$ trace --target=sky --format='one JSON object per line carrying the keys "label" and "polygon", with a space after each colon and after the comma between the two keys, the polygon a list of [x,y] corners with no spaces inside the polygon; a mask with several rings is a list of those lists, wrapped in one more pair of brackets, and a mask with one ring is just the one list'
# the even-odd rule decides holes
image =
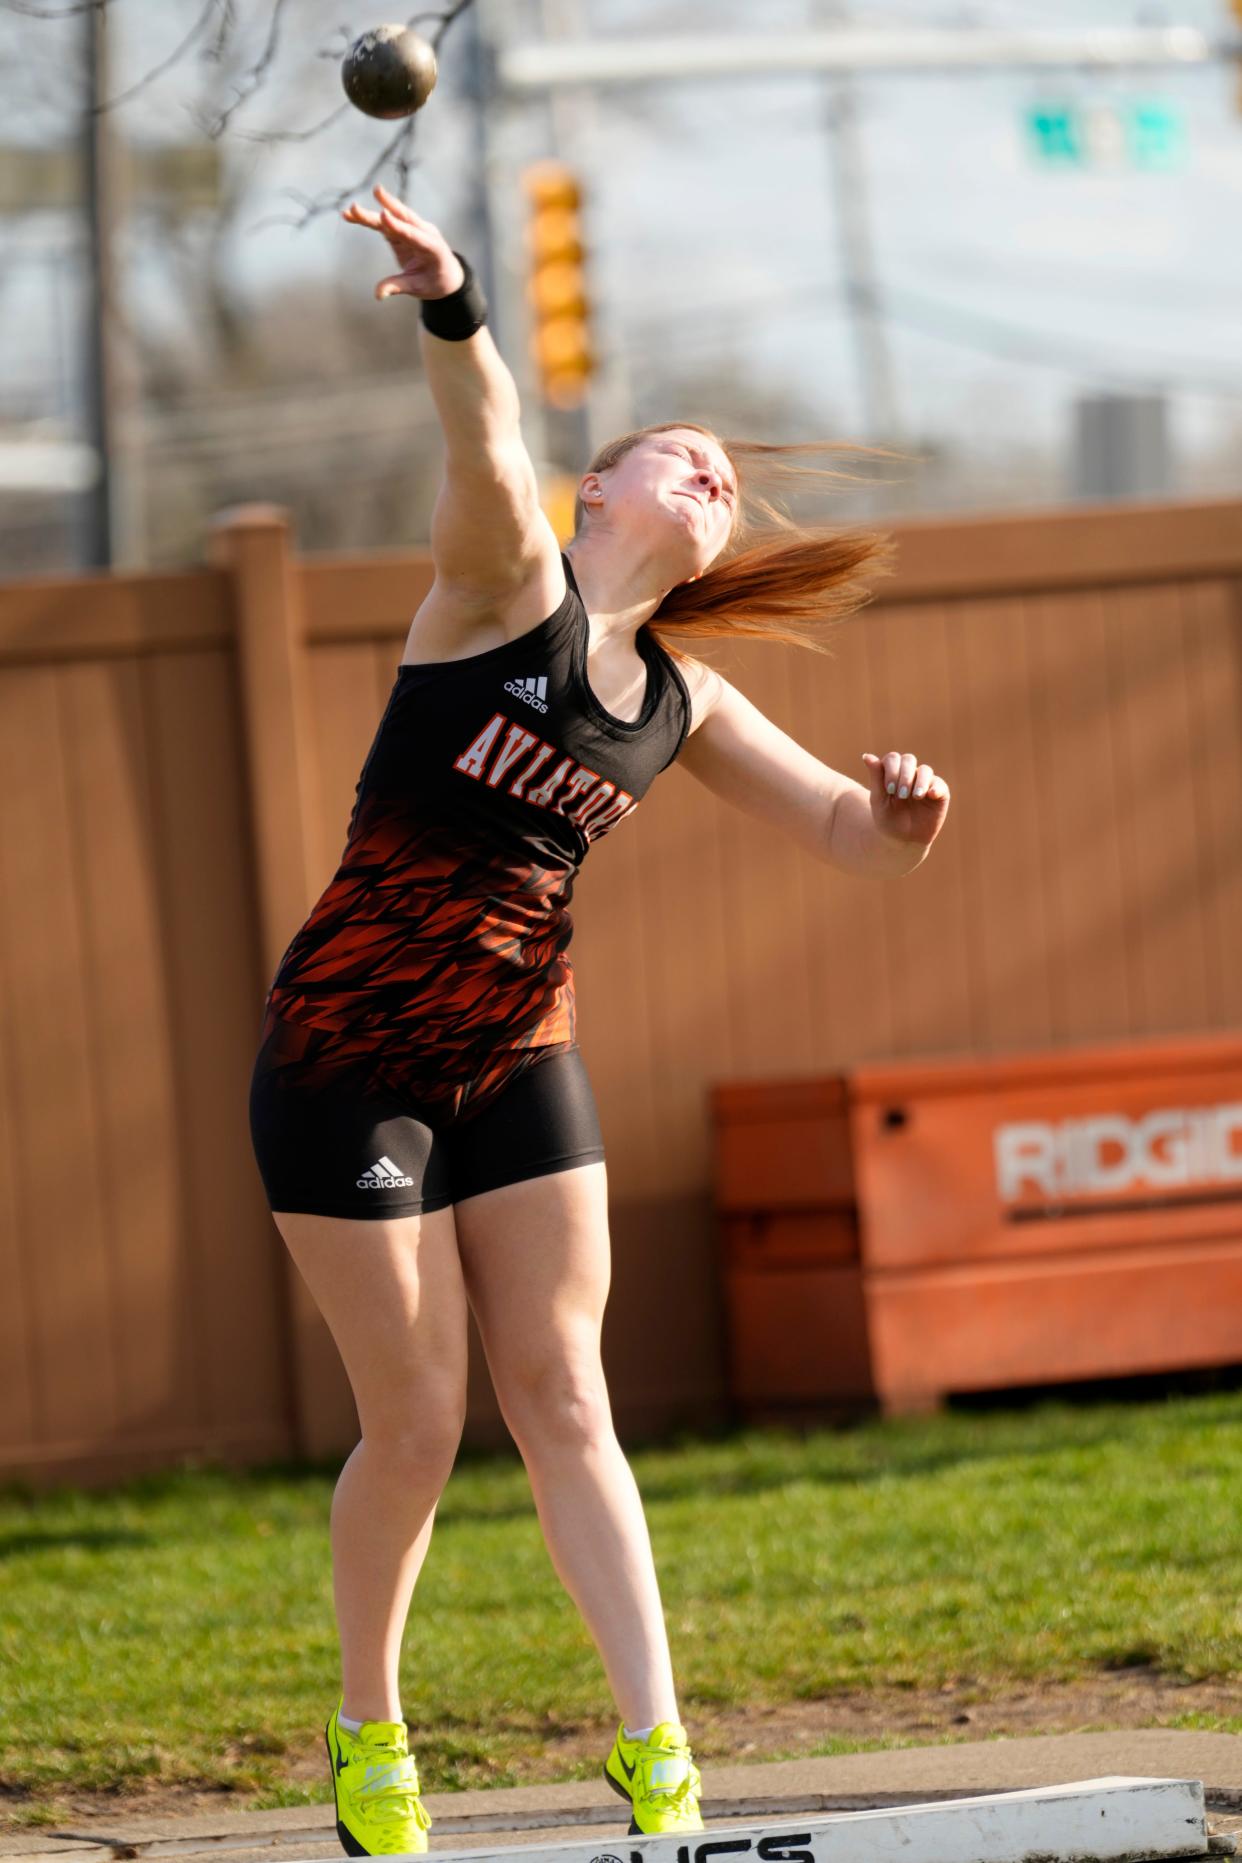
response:
{"label": "sky", "polygon": [[[999,454],[1014,441],[1064,452],[1074,396],[1102,387],[1166,388],[1179,451],[1218,447],[1242,427],[1242,73],[1225,64],[1128,76],[874,76],[853,81],[859,133],[858,196],[865,204],[900,439]],[[665,358],[714,356],[809,407],[845,437],[867,440],[869,412],[848,308],[821,77],[759,76],[597,92],[560,130],[588,190],[592,277],[612,385],[639,378],[653,343]],[[357,183],[390,131],[348,110],[324,136],[271,149],[226,134],[227,160],[246,165],[253,187],[229,252],[239,285],[259,296],[278,277],[325,278],[367,297],[378,274],[359,262],[358,232],[328,213],[301,230],[259,222],[296,216],[286,189],[308,197]],[[81,235],[71,216],[45,210],[0,224],[1,414],[36,381],[49,406],[72,418],[67,376],[78,309],[67,298]],[[1186,126],[1185,160],[1168,173],[1111,164],[1070,171],[1040,165],[1030,148],[1024,112],[1035,102],[1071,99],[1102,109],[1144,95],[1174,104]],[[854,1],[847,13],[860,26],[1189,24],[1216,33],[1230,29],[1226,0],[982,0],[970,7],[928,0]],[[76,21],[46,22],[0,13],[0,68],[22,76],[1,85],[9,139],[41,145],[67,136]],[[331,4],[299,0],[299,36],[287,35],[270,83],[233,119],[238,131],[303,127],[338,107],[341,15]],[[406,197],[458,244],[478,170],[473,124],[455,94],[451,38],[440,85],[419,126],[419,163]],[[503,0],[516,36],[540,37],[543,7],[589,37],[660,35],[670,31],[670,8],[649,0]],[[171,53],[200,11],[199,0],[113,0],[116,75],[127,84]],[[683,0],[675,30],[797,31],[847,9],[826,0]],[[118,110],[135,140],[189,140],[203,70],[189,61]],[[136,226],[126,242],[127,276],[153,310],[175,311],[160,258]],[[514,119],[512,151],[521,160],[553,152],[549,114],[534,104]],[[257,50],[271,9],[240,0]],[[1242,490],[1242,438],[1225,470]]]}

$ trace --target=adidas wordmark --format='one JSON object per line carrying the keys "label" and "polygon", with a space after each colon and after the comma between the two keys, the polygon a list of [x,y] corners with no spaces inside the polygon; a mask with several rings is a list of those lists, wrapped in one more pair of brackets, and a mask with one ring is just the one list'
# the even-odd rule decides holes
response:
{"label": "adidas wordmark", "polygon": [[532,678],[513,679],[505,683],[505,691],[521,699],[538,711],[545,713],[549,710],[546,702],[547,680],[546,675]]}
{"label": "adidas wordmark", "polygon": [[412,1187],[414,1181],[411,1177],[402,1175],[390,1159],[384,1156],[356,1181],[357,1187],[367,1189],[378,1188]]}

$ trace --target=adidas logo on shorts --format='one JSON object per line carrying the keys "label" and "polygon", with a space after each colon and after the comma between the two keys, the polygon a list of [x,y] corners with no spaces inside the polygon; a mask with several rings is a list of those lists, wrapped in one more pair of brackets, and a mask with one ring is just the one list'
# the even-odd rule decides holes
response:
{"label": "adidas logo on shorts", "polygon": [[384,1156],[355,1182],[357,1187],[365,1189],[412,1187],[414,1181],[411,1177],[402,1175],[390,1159]]}
{"label": "adidas logo on shorts", "polygon": [[541,713],[546,713],[549,708],[546,702],[547,680],[546,676],[521,679],[515,678],[505,683],[504,690],[525,702]]}

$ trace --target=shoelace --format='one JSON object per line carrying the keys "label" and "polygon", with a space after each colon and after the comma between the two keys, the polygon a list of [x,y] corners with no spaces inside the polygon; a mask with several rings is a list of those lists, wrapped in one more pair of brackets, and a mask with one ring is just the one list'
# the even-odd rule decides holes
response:
{"label": "shoelace", "polygon": [[[363,1763],[365,1770],[363,1783],[355,1788],[354,1796],[364,1801],[378,1823],[407,1823],[412,1816],[423,1831],[431,1829],[432,1819],[419,1798],[416,1766],[407,1750],[394,1743],[390,1745],[368,1745],[357,1752],[349,1764]],[[376,1769],[386,1771],[394,1763],[409,1763],[412,1775],[383,1785],[367,1785],[366,1780]]]}
{"label": "shoelace", "polygon": [[643,1781],[646,1797],[658,1797],[663,1801],[679,1804],[691,1796],[697,1798],[701,1790],[701,1776],[697,1767],[689,1757],[689,1748],[675,1749],[660,1748],[652,1750],[662,1759],[675,1758],[685,1756],[689,1762],[686,1775],[675,1787],[653,1786],[649,1784],[649,1772],[645,1772]]}
{"label": "shoelace", "polygon": [[698,1798],[701,1788],[701,1777],[697,1768],[691,1763],[686,1777],[674,1788],[655,1788],[650,1795],[659,1797],[671,1803],[679,1805],[688,1797]]}

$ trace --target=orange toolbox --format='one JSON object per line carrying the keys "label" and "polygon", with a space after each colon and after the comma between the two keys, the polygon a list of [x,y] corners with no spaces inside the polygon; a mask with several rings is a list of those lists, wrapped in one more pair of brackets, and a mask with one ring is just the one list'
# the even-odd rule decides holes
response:
{"label": "orange toolbox", "polygon": [[732,1396],[748,1416],[878,1405],[888,1413],[932,1408],[948,1394],[1242,1363],[1242,1036],[1123,1043],[996,1058],[868,1065],[831,1077],[715,1085],[710,1094],[715,1136],[715,1199],[722,1245]]}

